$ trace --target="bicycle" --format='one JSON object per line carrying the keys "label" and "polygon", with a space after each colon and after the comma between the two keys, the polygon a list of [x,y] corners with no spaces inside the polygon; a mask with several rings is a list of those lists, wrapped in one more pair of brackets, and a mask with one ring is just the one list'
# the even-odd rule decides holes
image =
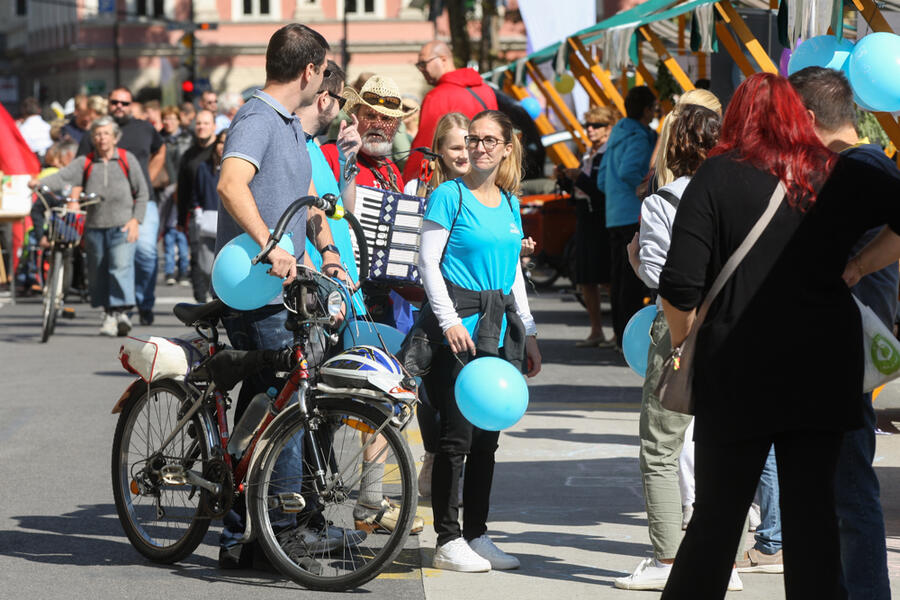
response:
{"label": "bicycle", "polygon": [[[203,305],[177,304],[173,311],[180,321],[195,328],[200,337],[191,343],[206,354],[185,376],[134,381],[112,411],[121,411],[116,428],[112,456],[113,492],[118,515],[131,544],[150,561],[172,564],[190,555],[202,540],[213,518],[221,518],[246,500],[246,527],[241,544],[256,539],[273,566],[301,586],[317,590],[344,590],[364,584],[391,564],[405,545],[416,509],[416,475],[410,450],[401,434],[412,418],[417,397],[413,379],[402,374],[379,372],[381,387],[326,377],[327,365],[346,359],[348,350],[319,366],[320,348],[338,343],[334,319],[342,304],[352,307],[347,290],[332,278],[298,265],[298,278],[284,289],[284,305],[288,313],[286,328],[294,333],[294,345],[280,350],[236,351],[219,344],[216,324],[229,310],[219,299]],[[269,390],[268,410],[245,449],[229,437],[226,412],[231,403],[227,393],[241,380],[265,365],[287,373],[280,390]],[[378,459],[384,458],[383,492],[400,501],[399,519],[393,530],[381,535],[353,529],[357,485],[369,471],[364,472],[363,453],[376,446],[376,440],[384,440]],[[266,246],[253,261],[263,260],[279,241],[290,218],[303,206],[315,205],[330,214],[336,209],[329,198],[303,197],[285,211]],[[302,449],[302,462],[283,472],[280,458]],[[367,273],[368,250],[360,247],[360,273]],[[364,239],[358,222],[348,212],[346,216],[360,239]],[[248,409],[235,431],[243,428]],[[365,345],[356,351],[375,351]]]}
{"label": "bicycle", "polygon": [[[63,309],[65,294],[72,276],[67,267],[70,263],[72,252],[80,243],[84,231],[86,211],[66,208],[65,200],[58,197],[46,186],[41,186],[35,189],[35,193],[44,205],[47,216],[47,237],[50,245],[45,251],[50,257],[50,267],[42,291],[42,325],[41,342],[46,343],[54,332],[57,318]],[[101,202],[103,198],[94,193],[81,193],[79,197],[80,208]]]}

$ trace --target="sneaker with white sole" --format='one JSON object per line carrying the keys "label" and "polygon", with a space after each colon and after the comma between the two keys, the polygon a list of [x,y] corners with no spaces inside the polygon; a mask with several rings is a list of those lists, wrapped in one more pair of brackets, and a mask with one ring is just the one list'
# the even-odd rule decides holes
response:
{"label": "sneaker with white sole", "polygon": [[99,334],[104,336],[115,337],[118,331],[117,321],[115,315],[111,313],[104,313],[102,323],[99,332]]}
{"label": "sneaker with white sole", "polygon": [[121,337],[126,336],[129,334],[132,328],[132,325],[129,318],[127,314],[123,312],[116,313],[117,335]]}
{"label": "sneaker with white sole", "polygon": [[742,581],[739,576],[737,568],[733,568],[731,572],[728,584],[727,591],[743,591],[743,585]]}
{"label": "sneaker with white sole", "polygon": [[768,554],[761,551],[754,547],[745,552],[741,560],[736,561],[736,567],[738,572],[743,573],[761,573],[780,574],[784,572],[783,553],[781,549],[772,554]]}
{"label": "sneaker with white sole", "polygon": [[457,538],[436,548],[433,560],[433,568],[462,572],[489,572],[491,568],[491,562],[476,553],[463,538]]}
{"label": "sneaker with white sole", "polygon": [[429,498],[431,495],[431,487],[434,458],[434,454],[426,451],[422,461],[422,465],[418,477],[418,492],[420,497],[425,498]]}
{"label": "sneaker with white sole", "polygon": [[662,591],[665,587],[669,575],[672,569],[672,565],[661,563],[654,558],[646,558],[641,561],[633,573],[627,576],[615,579],[614,584],[616,588],[630,590],[657,590]]}
{"label": "sneaker with white sole", "polygon": [[501,570],[511,570],[520,568],[520,561],[514,556],[510,555],[499,549],[487,535],[483,535],[468,542],[470,548],[483,558],[489,561],[492,569]]}

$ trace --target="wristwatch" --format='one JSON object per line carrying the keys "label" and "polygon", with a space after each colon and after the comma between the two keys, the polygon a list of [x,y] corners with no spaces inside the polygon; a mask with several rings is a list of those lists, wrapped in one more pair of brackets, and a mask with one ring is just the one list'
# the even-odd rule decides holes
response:
{"label": "wristwatch", "polygon": [[326,252],[332,252],[336,254],[340,255],[340,252],[338,248],[333,244],[329,244],[324,247],[325,248],[320,249],[320,254],[324,254]]}

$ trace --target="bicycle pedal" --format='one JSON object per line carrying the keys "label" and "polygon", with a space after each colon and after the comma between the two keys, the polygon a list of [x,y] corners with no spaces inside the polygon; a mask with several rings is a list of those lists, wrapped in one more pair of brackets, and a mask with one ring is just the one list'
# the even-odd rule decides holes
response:
{"label": "bicycle pedal", "polygon": [[63,308],[61,315],[63,318],[70,319],[74,319],[76,316],[75,310],[71,308]]}
{"label": "bicycle pedal", "polygon": [[276,508],[286,513],[299,513],[305,508],[306,504],[305,500],[301,494],[294,492],[288,492],[284,493],[279,493],[276,499],[272,499],[270,502],[270,508]]}
{"label": "bicycle pedal", "polygon": [[178,465],[165,465],[160,470],[160,475],[164,482],[169,485],[174,485],[178,486],[187,485],[188,481],[184,468]]}

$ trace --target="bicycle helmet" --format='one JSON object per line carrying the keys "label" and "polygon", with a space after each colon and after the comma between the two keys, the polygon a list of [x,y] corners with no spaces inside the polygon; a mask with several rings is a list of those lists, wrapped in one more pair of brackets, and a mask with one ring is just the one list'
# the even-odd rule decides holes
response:
{"label": "bicycle helmet", "polygon": [[405,377],[399,362],[394,356],[382,349],[374,346],[363,345],[351,348],[327,360],[320,369],[321,376],[327,384],[336,387],[349,387],[375,390],[388,394],[410,393],[402,384]]}

